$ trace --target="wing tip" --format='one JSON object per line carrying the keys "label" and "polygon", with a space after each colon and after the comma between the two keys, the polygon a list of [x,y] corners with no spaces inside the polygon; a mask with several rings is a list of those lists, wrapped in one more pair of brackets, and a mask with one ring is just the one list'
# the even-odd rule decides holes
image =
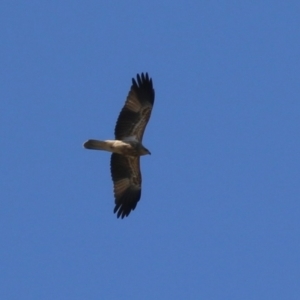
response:
{"label": "wing tip", "polygon": [[123,219],[124,217],[128,217],[131,212],[132,211],[136,208],[137,204],[140,199],[141,195],[141,189],[138,189],[134,191],[131,189],[124,193],[120,199],[116,201],[116,204],[113,211],[115,213],[117,213],[117,218],[119,218]]}
{"label": "wing tip", "polygon": [[153,89],[152,78],[150,78],[148,72],[140,72],[142,73],[137,73],[136,78],[132,78],[132,82],[134,86],[141,87],[143,84],[148,83],[150,84]]}
{"label": "wing tip", "polygon": [[136,75],[136,78],[132,78],[132,89],[136,90],[139,93],[141,93],[142,98],[146,98],[148,102],[152,105],[154,104],[155,92],[154,88],[153,87],[153,83],[152,78],[149,77],[148,72],[142,73],[144,72],[141,73]]}

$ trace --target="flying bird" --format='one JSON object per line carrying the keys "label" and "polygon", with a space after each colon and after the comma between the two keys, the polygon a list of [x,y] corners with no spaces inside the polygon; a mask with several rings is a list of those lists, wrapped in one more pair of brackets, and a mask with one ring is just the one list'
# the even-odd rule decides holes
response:
{"label": "flying bird", "polygon": [[131,87],[124,105],[119,115],[115,128],[115,139],[101,141],[92,139],[85,142],[83,146],[87,149],[102,150],[112,152],[110,163],[111,174],[113,182],[115,202],[114,213],[117,213],[117,217],[123,218],[128,216],[132,210],[134,210],[141,196],[141,186],[142,178],[140,168],[140,156],[151,154],[149,150],[143,146],[142,141],[145,128],[150,118],[154,102],[155,94],[153,87],[152,79],[148,77],[148,73],[137,74],[136,80],[133,77]]}

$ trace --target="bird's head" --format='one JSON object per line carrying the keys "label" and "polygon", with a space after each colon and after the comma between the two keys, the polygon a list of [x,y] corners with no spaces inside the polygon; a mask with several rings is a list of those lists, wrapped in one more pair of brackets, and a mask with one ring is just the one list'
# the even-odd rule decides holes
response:
{"label": "bird's head", "polygon": [[141,155],[151,155],[151,153],[148,149],[143,146],[142,145],[141,151]]}

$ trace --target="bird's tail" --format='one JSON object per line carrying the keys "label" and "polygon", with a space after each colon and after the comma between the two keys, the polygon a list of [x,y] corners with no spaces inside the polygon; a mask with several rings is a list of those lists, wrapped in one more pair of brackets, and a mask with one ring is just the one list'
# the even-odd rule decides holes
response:
{"label": "bird's tail", "polygon": [[107,142],[98,140],[94,140],[93,139],[86,141],[83,146],[85,147],[84,148],[88,149],[99,150],[104,150],[108,151],[108,146]]}

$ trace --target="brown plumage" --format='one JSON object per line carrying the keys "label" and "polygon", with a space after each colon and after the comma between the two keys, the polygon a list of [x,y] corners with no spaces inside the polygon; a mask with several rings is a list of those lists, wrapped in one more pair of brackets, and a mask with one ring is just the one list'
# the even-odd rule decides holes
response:
{"label": "brown plumage", "polygon": [[114,186],[115,206],[114,211],[119,219],[129,215],[132,209],[134,210],[141,196],[141,183],[142,181],[140,169],[140,156],[151,153],[142,144],[142,140],[145,128],[149,120],[154,102],[155,93],[153,87],[152,79],[146,74],[137,75],[137,79],[132,79],[132,85],[126,100],[125,104],[120,113],[115,128],[115,140],[107,140],[103,141],[95,140],[89,140],[84,143],[84,147],[88,149],[105,150],[113,153],[111,157],[111,173]]}

